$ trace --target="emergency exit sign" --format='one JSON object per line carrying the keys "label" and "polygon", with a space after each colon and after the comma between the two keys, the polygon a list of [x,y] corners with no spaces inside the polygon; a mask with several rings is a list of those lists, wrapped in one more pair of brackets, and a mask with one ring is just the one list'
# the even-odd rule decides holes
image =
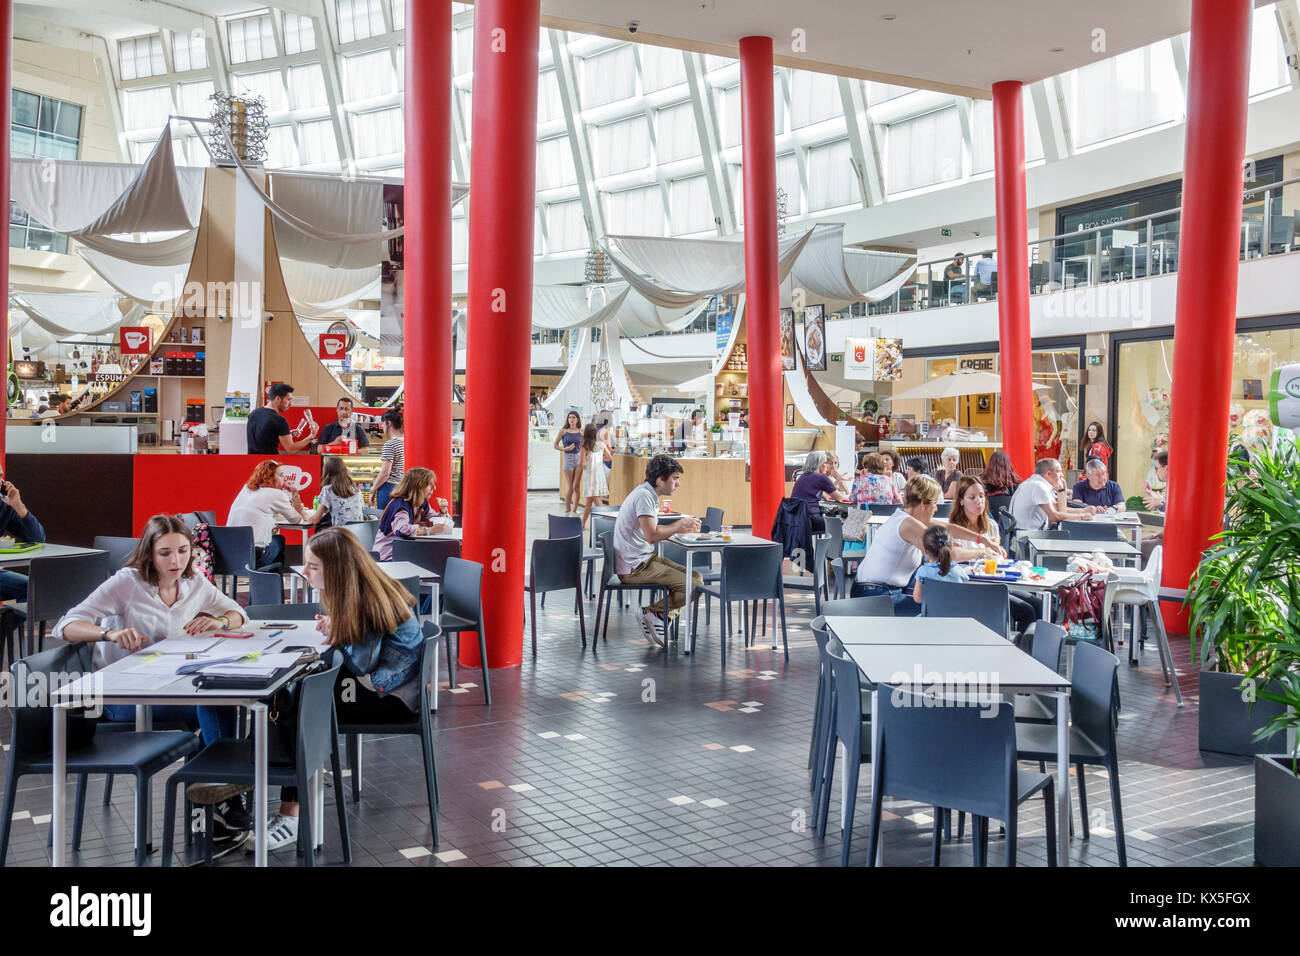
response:
{"label": "emergency exit sign", "polygon": [[949,228],[941,228],[940,233],[942,237],[952,237],[952,230]]}
{"label": "emergency exit sign", "polygon": [[1087,364],[1090,366],[1100,366],[1102,363],[1102,355],[1087,355]]}

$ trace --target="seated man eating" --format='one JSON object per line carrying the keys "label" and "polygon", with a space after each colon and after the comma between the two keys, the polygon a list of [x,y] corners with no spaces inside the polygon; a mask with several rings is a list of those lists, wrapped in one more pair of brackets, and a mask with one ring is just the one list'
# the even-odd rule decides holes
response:
{"label": "seated man eating", "polygon": [[[659,496],[671,496],[679,486],[683,468],[672,456],[660,454],[650,459],[645,472],[645,482],[629,493],[619,510],[612,535],[617,574],[623,583],[637,585],[656,585],[668,588],[669,595],[666,608],[662,600],[647,606],[640,615],[640,624],[649,643],[660,648],[665,644],[666,622],[676,616],[685,602],[686,583],[685,568],[656,554],[655,545],[675,534],[698,531],[701,523],[697,517],[685,516],[670,524],[659,525]],[[700,572],[693,572],[692,587],[699,587],[702,583]]]}

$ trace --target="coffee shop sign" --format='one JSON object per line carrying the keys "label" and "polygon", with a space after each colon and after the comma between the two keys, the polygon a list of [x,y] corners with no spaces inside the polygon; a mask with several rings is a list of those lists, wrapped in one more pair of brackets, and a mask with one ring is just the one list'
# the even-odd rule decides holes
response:
{"label": "coffee shop sign", "polygon": [[983,358],[964,358],[959,361],[959,367],[963,369],[970,369],[980,371],[994,371],[994,361],[993,357],[987,357]]}

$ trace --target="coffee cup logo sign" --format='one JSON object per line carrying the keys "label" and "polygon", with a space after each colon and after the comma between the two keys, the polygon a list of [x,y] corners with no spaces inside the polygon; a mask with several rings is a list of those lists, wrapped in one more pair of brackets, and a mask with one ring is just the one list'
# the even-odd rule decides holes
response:
{"label": "coffee cup logo sign", "polygon": [[119,329],[120,350],[124,354],[147,354],[150,349],[150,337],[149,330],[145,327],[124,327]]}
{"label": "coffee cup logo sign", "polygon": [[306,489],[312,482],[312,476],[308,473],[303,472],[299,466],[283,465],[278,469],[284,485],[288,489],[295,490],[300,492]]}
{"label": "coffee cup logo sign", "polygon": [[318,357],[324,360],[338,360],[344,357],[346,346],[346,338],[344,334],[338,333],[324,333],[319,336]]}

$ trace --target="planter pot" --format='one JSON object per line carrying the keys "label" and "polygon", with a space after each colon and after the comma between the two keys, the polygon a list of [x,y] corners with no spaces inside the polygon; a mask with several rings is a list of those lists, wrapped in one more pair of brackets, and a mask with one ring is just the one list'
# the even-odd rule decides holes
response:
{"label": "planter pot", "polygon": [[1285,713],[1283,705],[1262,699],[1257,701],[1252,712],[1250,704],[1243,700],[1240,685],[1241,675],[1201,670],[1199,676],[1198,747],[1202,750],[1245,756],[1261,754],[1278,746],[1275,740],[1260,742],[1253,739],[1254,732],[1269,722],[1273,717]]}
{"label": "planter pot", "polygon": [[1300,866],[1300,778],[1291,772],[1291,757],[1283,755],[1256,755],[1255,760],[1255,800],[1254,851],[1256,862],[1266,866]]}

